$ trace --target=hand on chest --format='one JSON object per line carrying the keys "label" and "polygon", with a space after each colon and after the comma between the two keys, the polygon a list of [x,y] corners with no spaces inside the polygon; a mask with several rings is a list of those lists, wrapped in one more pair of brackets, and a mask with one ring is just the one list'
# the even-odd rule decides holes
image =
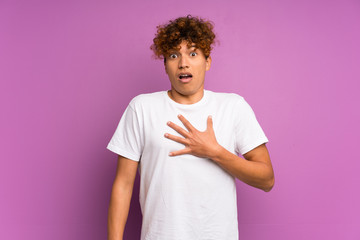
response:
{"label": "hand on chest", "polygon": [[148,119],[148,125],[145,130],[145,145],[155,151],[165,151],[169,153],[175,151],[185,148],[185,145],[164,137],[165,132],[181,138],[186,138],[167,124],[169,121],[181,128],[184,131],[189,132],[189,129],[179,120],[178,115],[179,114],[183,115],[192,126],[197,130],[202,132],[206,131],[208,124],[208,116],[211,115],[213,119],[212,127],[215,133],[215,136],[219,144],[230,150],[233,148],[234,130],[233,124],[224,118],[224,116],[214,114],[214,112],[210,112],[200,111],[188,113],[179,111],[174,111],[161,118],[154,116]]}

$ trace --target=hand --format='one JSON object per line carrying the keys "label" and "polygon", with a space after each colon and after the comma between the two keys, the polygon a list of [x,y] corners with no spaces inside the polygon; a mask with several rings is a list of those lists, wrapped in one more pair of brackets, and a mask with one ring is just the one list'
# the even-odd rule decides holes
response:
{"label": "hand", "polygon": [[203,132],[199,131],[194,127],[191,124],[187,119],[181,115],[178,115],[179,120],[182,122],[188,131],[177,125],[171,122],[166,123],[170,127],[179,133],[182,137],[172,135],[168,133],[165,134],[165,137],[172,140],[185,145],[185,148],[177,151],[172,152],[168,155],[175,156],[185,154],[191,154],[198,157],[209,158],[211,159],[217,155],[221,148],[216,139],[213,127],[212,117],[210,115],[207,120],[207,129]]}

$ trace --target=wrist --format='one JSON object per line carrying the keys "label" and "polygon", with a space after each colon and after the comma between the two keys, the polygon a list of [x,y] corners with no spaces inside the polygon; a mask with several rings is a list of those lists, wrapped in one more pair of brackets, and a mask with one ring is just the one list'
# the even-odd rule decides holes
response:
{"label": "wrist", "polygon": [[224,154],[227,150],[220,145],[218,144],[214,149],[213,147],[213,152],[211,157],[210,157],[213,161],[218,162],[220,162],[223,157]]}

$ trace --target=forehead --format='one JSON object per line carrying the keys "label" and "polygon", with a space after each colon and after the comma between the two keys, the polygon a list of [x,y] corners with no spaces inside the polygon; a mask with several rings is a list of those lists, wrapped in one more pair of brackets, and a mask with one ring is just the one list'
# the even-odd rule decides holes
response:
{"label": "forehead", "polygon": [[185,41],[182,41],[178,46],[171,50],[174,51],[187,50],[191,50],[195,48],[196,48],[196,44],[194,43],[189,42]]}

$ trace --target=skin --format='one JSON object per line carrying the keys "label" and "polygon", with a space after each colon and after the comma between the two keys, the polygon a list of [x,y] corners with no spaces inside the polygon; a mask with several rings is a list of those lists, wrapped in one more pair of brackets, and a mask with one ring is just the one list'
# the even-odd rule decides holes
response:
{"label": "skin", "polygon": [[211,159],[230,174],[249,185],[263,190],[263,191],[268,192],[273,188],[274,182],[274,174],[268,151],[265,145],[265,143],[244,154],[244,159],[230,152],[224,148],[217,142],[213,128],[213,124],[211,116],[208,117],[207,122],[207,129],[203,132],[197,130],[186,118],[181,115],[177,116],[186,128],[186,130],[172,122],[168,122],[168,126],[172,128],[184,137],[180,137],[166,133],[165,137],[173,141],[179,142],[185,146],[185,148],[168,154],[171,156],[176,156],[184,154],[191,154],[199,157]]}
{"label": "skin", "polygon": [[[267,192],[271,190],[274,184],[274,175],[268,151],[265,144],[261,145],[245,154],[243,158],[231,153],[218,144],[213,128],[213,123],[210,115],[207,120],[207,129],[203,132],[199,131],[191,125],[191,123],[181,115],[177,116],[186,128],[183,128],[169,121],[167,125],[179,133],[182,137],[175,136],[167,133],[164,136],[171,141],[175,141],[184,145],[184,148],[174,152],[169,153],[170,156],[177,156],[183,154],[191,154],[200,157],[211,159],[230,174],[242,181],[252,186],[263,190]],[[171,83],[171,89],[168,93],[171,98],[175,101],[182,104],[192,104],[200,101],[203,96],[205,73],[210,69],[211,61],[211,57],[206,58],[201,50],[197,49],[193,46],[188,49],[187,42],[183,41],[180,45],[180,49],[172,51],[166,56],[165,69]],[[108,240],[122,240],[126,222],[127,220],[134,183],[138,166],[138,162],[119,156],[115,179],[113,185],[109,207],[108,220]],[[182,72],[190,72],[192,75],[192,79],[186,83],[179,81],[178,74]]]}
{"label": "skin", "polygon": [[122,240],[130,206],[130,203],[135,179],[138,166],[138,162],[131,160],[121,156],[118,156],[118,158],[116,174],[112,189],[108,212],[108,240]]}
{"label": "skin", "polygon": [[[187,129],[185,129],[169,121],[168,126],[172,128],[184,137],[175,136],[168,133],[164,134],[167,139],[183,144],[186,148],[168,154],[171,156],[176,156],[184,154],[191,154],[199,157],[208,158],[215,162],[229,173],[240,180],[252,186],[263,190],[267,192],[271,190],[274,184],[274,174],[269,154],[265,144],[259,146],[245,154],[242,158],[230,152],[221,146],[217,141],[213,128],[213,123],[210,115],[207,120],[207,128],[203,133],[194,128],[188,120],[179,114],[179,119]],[[200,49],[196,49],[194,44],[189,48],[184,40],[180,45],[180,49],[172,51],[166,56],[165,69],[171,83],[171,89],[168,94],[175,101],[182,104],[192,104],[200,101],[203,95],[204,89],[205,72],[209,70],[211,65],[211,57],[206,58]],[[193,76],[189,82],[183,83],[178,76],[180,72],[190,72]]]}
{"label": "skin", "polygon": [[[203,96],[204,84],[205,76],[205,72],[209,70],[211,65],[211,57],[206,58],[201,50],[195,48],[195,43],[189,49],[185,40],[180,45],[180,49],[171,51],[166,57],[165,67],[165,71],[169,78],[171,85],[171,89],[168,94],[175,101],[182,104],[192,104],[196,102],[200,101]],[[185,83],[181,82],[178,76],[179,74],[184,72],[188,72],[192,74],[192,78],[189,82]]]}

